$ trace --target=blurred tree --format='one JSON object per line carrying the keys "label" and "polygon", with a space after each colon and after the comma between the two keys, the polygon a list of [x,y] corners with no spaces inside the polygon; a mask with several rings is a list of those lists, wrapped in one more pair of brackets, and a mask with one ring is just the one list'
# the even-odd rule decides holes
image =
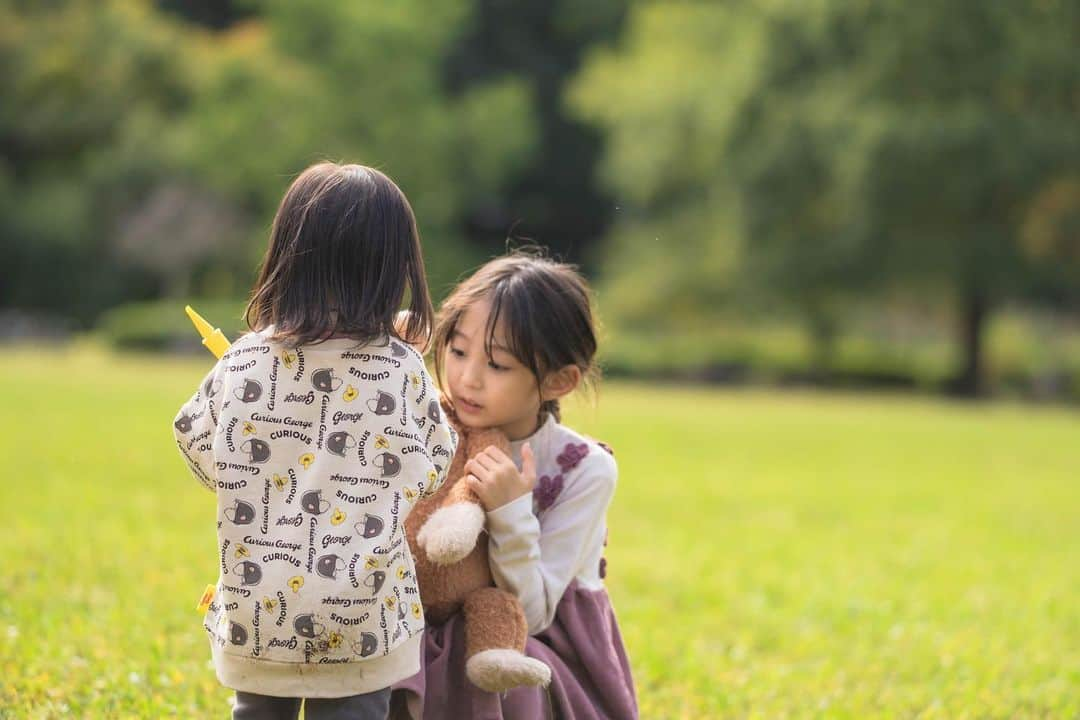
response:
{"label": "blurred tree", "polygon": [[252,17],[255,9],[249,0],[156,0],[156,6],[167,12],[174,13],[190,21],[218,30],[224,29],[242,20]]}
{"label": "blurred tree", "polygon": [[172,116],[183,112],[195,90],[185,58],[189,42],[179,30],[161,21],[140,2],[95,2],[72,0],[45,4],[0,2],[0,122],[0,185],[4,199],[0,225],[5,261],[0,264],[0,304],[35,308],[73,316],[85,324],[102,308],[126,297],[153,294],[153,279],[128,267],[107,242],[116,218],[168,165],[159,135]]}
{"label": "blurred tree", "polygon": [[[207,90],[200,95],[177,137],[184,156],[212,186],[238,199],[258,217],[269,219],[290,177],[311,163],[323,159],[359,162],[381,168],[394,178],[409,197],[419,220],[432,287],[438,296],[480,256],[465,245],[460,230],[465,209],[494,194],[509,175],[525,165],[534,150],[535,134],[532,102],[525,85],[511,77],[497,78],[450,98],[439,75],[442,59],[459,36],[468,5],[462,0],[434,5],[416,0],[385,4],[331,4],[308,0],[266,0],[260,4],[259,20],[236,24],[219,37],[218,57],[208,74]],[[265,232],[260,227],[249,244],[254,257],[265,247]]]}
{"label": "blurred tree", "polygon": [[[1021,251],[1035,269],[1025,290],[1025,297],[1056,311],[1062,318],[1080,311],[1080,176],[1073,169],[1058,177],[1049,179],[1036,194],[1026,211],[1020,233]],[[1058,331],[1049,333],[1052,338],[1050,344],[1060,343],[1063,334]]]}
{"label": "blurred tree", "polygon": [[[708,258],[708,248],[739,248],[725,276],[732,287],[736,266],[755,285],[794,301],[827,338],[830,305],[872,288],[931,293],[953,300],[960,316],[959,338],[964,358],[953,388],[974,395],[983,387],[983,332],[990,312],[1004,299],[1025,293],[1033,267],[1021,244],[1023,229],[1048,186],[1080,161],[1080,65],[1077,61],[1080,2],[1060,0],[1026,4],[962,1],[921,6],[895,0],[831,0],[819,3],[730,4],[660,3],[637,6],[625,51],[594,58],[573,93],[574,105],[612,133],[606,176],[615,188],[633,192],[641,214],[663,227],[694,230],[694,237],[679,236]],[[670,267],[664,293],[637,302],[665,301],[700,284],[704,263],[672,260],[670,242],[653,249],[640,248],[634,219],[618,228],[612,242],[638,265],[650,258]],[[642,271],[627,270],[624,282],[616,274],[611,287],[633,290]],[[715,298],[703,292],[698,304],[707,309]],[[671,222],[672,208],[689,221]]]}
{"label": "blurred tree", "polygon": [[956,2],[919,7],[895,1],[862,8],[854,3],[839,4],[830,22],[836,31],[857,39],[855,50],[834,65],[858,80],[862,96],[858,111],[862,122],[877,124],[860,187],[859,207],[866,221],[863,231],[892,279],[918,289],[944,289],[958,306],[964,360],[953,386],[959,393],[976,394],[982,389],[984,332],[990,313],[1006,299],[1022,294],[1034,267],[1022,247],[1024,225],[1048,184],[1080,163],[1080,7],[1078,2],[1002,3]]}
{"label": "blurred tree", "polygon": [[424,236],[429,275],[437,296],[480,257],[462,239],[465,211],[490,195],[530,161],[536,138],[532,97],[526,84],[506,75],[450,95],[442,75],[442,61],[461,35],[468,3],[327,4],[308,0],[266,0],[251,7],[252,18],[213,33],[157,10],[152,0],[67,0],[45,4],[0,0],[0,169],[0,232],[7,262],[0,264],[0,303],[76,315],[86,325],[104,308],[126,300],[209,290],[235,293],[250,283],[252,261],[262,253],[271,216],[290,178],[311,163],[326,158],[374,165],[392,174],[412,201]]}
{"label": "blurred tree", "polygon": [[230,239],[236,240],[241,226],[246,220],[228,203],[200,188],[177,183],[171,185],[161,184],[142,202],[124,215],[114,234],[114,245],[131,264],[148,270],[164,281],[163,292],[167,298],[182,300],[190,297],[192,276],[200,263],[215,256],[222,245],[228,245]]}
{"label": "blurred tree", "polygon": [[733,183],[724,158],[740,107],[753,84],[762,51],[760,33],[728,6],[702,3],[637,3],[618,49],[597,48],[586,63],[584,71],[569,89],[569,104],[582,115],[606,129],[607,154],[598,174],[618,199],[615,225],[603,252],[601,292],[609,318],[620,324],[644,328],[672,327],[689,332],[713,321],[736,288],[742,249]]}
{"label": "blurred tree", "polygon": [[[472,241],[474,252],[495,253],[502,251],[508,234],[536,238],[563,255],[584,259],[590,246],[603,236],[612,213],[612,204],[591,179],[601,146],[600,132],[568,114],[562,99],[565,82],[576,72],[583,52],[596,43],[613,41],[624,17],[627,0],[605,0],[587,3],[555,2],[506,3],[488,0],[459,3],[462,14],[454,37],[441,57],[433,55],[429,59],[442,68],[436,74],[453,99],[463,97],[477,88],[510,82],[526,92],[534,112],[528,123],[534,127],[536,149],[525,163],[485,193],[474,193],[461,218],[463,234]],[[229,0],[156,0],[159,7],[211,28],[226,29],[248,19],[264,17],[267,4]],[[482,107],[475,100],[469,103],[480,111],[471,124],[502,109],[496,106]],[[519,121],[511,115],[505,122]]]}
{"label": "blurred tree", "polygon": [[462,34],[449,50],[444,72],[445,81],[454,95],[499,79],[512,78],[523,85],[532,97],[537,131],[537,149],[528,162],[491,193],[474,197],[466,212],[465,229],[471,240],[488,253],[502,252],[508,232],[531,238],[576,261],[592,259],[588,251],[605,233],[613,211],[613,202],[593,180],[603,141],[598,130],[579,121],[563,103],[565,85],[577,71],[585,50],[616,39],[626,12],[627,0],[596,0],[586,3],[563,0],[508,3],[500,0],[476,0],[470,3]]}

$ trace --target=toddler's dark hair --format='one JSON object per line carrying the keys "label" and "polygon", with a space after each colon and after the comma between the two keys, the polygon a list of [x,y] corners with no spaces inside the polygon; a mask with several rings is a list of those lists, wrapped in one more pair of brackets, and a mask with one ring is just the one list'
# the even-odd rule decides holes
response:
{"label": "toddler's dark hair", "polygon": [[[597,341],[588,285],[575,266],[555,261],[541,255],[534,249],[521,249],[487,263],[454,289],[439,309],[432,341],[436,376],[441,386],[443,354],[463,314],[473,303],[485,298],[490,301],[490,313],[485,331],[485,350],[490,358],[496,326],[501,319],[505,326],[507,350],[533,373],[539,387],[548,373],[569,365],[575,365],[581,370],[587,382],[595,382],[599,374],[595,361]],[[558,399],[542,403],[541,411],[550,413],[560,420]]]}
{"label": "toddler's dark hair", "polygon": [[325,162],[308,167],[288,188],[274,219],[269,245],[244,316],[249,327],[257,332],[273,325],[273,340],[292,346],[317,343],[332,336],[346,336],[363,343],[389,334],[399,336],[393,322],[408,293],[410,316],[400,336],[414,344],[427,345],[434,313],[428,291],[417,226],[411,206],[402,191],[384,174],[369,167]]}

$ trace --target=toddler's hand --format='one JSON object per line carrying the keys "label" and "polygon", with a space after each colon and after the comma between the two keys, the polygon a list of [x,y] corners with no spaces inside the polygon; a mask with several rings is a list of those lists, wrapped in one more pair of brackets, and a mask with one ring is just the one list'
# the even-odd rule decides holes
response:
{"label": "toddler's hand", "polygon": [[496,509],[532,491],[536,483],[535,464],[530,444],[525,444],[522,448],[522,469],[520,473],[511,459],[502,451],[493,445],[486,448],[467,462],[464,469],[467,474],[465,481],[480,499],[487,511]]}

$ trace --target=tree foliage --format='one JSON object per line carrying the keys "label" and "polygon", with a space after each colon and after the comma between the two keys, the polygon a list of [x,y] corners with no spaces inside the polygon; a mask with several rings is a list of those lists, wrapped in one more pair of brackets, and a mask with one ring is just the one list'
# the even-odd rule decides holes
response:
{"label": "tree foliage", "polygon": [[[636,6],[624,47],[594,57],[571,95],[576,108],[609,132],[606,182],[635,205],[616,232],[613,247],[623,252],[609,286],[620,299],[639,294],[646,268],[664,268],[651,297],[624,307],[676,302],[684,295],[704,296],[698,289],[723,266],[726,287],[751,290],[748,296],[782,298],[825,335],[836,304],[882,292],[932,293],[956,306],[965,356],[958,387],[977,392],[981,373],[982,327],[994,306],[1031,288],[1033,247],[1055,256],[1068,245],[1058,231],[1074,208],[1069,181],[1080,158],[1080,63],[1076,63],[1080,9],[1078,2],[1004,3],[959,2],[916,5],[899,1],[825,0],[813,3],[652,3]],[[718,304],[696,304],[706,319]]]}
{"label": "tree foliage", "polygon": [[[292,177],[310,163],[325,159],[370,164],[388,172],[410,197],[420,223],[433,287],[437,294],[477,258],[462,239],[463,216],[477,198],[495,194],[508,176],[526,163],[534,151],[533,99],[525,83],[503,76],[452,94],[442,87],[441,61],[461,35],[467,2],[363,4],[265,0],[253,17],[216,32],[161,13],[148,2],[68,0],[42,5],[7,2],[0,6],[0,82],[6,102],[0,108],[0,188],[5,189],[1,233],[10,251],[0,277],[0,304],[77,312],[84,322],[118,300],[195,291],[239,295],[250,281],[252,265],[261,252],[274,208]],[[92,258],[100,272],[84,271]]]}

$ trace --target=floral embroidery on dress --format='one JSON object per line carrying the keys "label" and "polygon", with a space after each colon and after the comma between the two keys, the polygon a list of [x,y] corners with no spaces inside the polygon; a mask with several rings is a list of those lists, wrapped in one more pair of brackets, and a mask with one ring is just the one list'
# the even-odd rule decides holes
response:
{"label": "floral embroidery on dress", "polygon": [[588,453],[588,445],[585,443],[576,444],[572,443],[568,443],[564,448],[562,453],[557,456],[556,460],[564,473],[575,467],[585,458]]}
{"label": "floral embroidery on dress", "polygon": [[542,511],[548,509],[555,501],[563,488],[564,480],[562,474],[558,474],[553,477],[545,475],[539,479],[533,492],[538,511]]}
{"label": "floral embroidery on dress", "polygon": [[[599,577],[602,579],[606,578],[607,562],[605,557],[601,557],[599,565]],[[607,548],[608,542],[609,528],[605,528],[605,533],[603,543],[603,547]]]}

